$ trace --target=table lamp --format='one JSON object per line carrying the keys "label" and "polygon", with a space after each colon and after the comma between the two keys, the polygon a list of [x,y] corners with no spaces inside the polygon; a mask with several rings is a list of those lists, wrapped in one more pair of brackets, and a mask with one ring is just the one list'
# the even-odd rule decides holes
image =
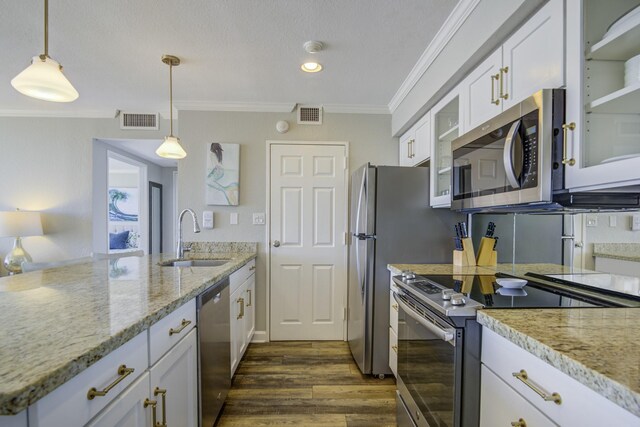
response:
{"label": "table lamp", "polygon": [[43,235],[41,216],[39,212],[23,211],[17,210],[9,212],[0,212],[0,237],[15,237],[13,248],[6,256],[4,260],[4,265],[11,275],[23,272],[22,271],[21,263],[25,261],[32,262],[31,256],[23,249],[21,239],[23,237]]}

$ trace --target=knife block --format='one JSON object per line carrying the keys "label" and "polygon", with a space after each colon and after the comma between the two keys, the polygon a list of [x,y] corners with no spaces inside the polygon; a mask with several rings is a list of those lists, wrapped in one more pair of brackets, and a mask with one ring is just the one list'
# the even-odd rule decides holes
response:
{"label": "knife block", "polygon": [[483,237],[481,241],[476,263],[479,266],[497,266],[497,253],[494,249],[496,239],[487,237]]}
{"label": "knife block", "polygon": [[471,238],[463,238],[462,241],[463,251],[453,250],[453,264],[457,266],[476,266],[476,261],[475,254]]}

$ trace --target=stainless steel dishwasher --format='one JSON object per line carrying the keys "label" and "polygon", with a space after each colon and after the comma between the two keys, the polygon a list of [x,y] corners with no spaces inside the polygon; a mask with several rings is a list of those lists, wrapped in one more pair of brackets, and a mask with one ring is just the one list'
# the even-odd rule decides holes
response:
{"label": "stainless steel dishwasher", "polygon": [[213,426],[222,408],[231,385],[230,372],[230,308],[229,279],[227,278],[217,283],[202,293],[197,299],[197,316],[199,355],[198,359],[200,376],[199,380],[200,398],[200,427],[207,427]]}

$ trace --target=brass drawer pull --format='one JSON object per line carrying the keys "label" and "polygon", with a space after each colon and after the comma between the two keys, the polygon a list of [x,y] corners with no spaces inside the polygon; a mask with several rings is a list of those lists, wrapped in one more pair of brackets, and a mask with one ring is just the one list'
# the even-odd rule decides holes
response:
{"label": "brass drawer pull", "polygon": [[251,289],[248,289],[247,292],[249,295],[249,299],[247,305],[246,303],[246,307],[251,307],[252,303],[252,293]]}
{"label": "brass drawer pull", "polygon": [[244,298],[238,298],[237,303],[240,304],[241,311],[237,317],[237,319],[242,319],[244,316]]}
{"label": "brass drawer pull", "polygon": [[398,311],[398,304],[393,304],[392,307],[395,311]]}
{"label": "brass drawer pull", "polygon": [[134,372],[134,368],[127,368],[125,364],[119,366],[117,373],[119,376],[116,380],[106,387],[101,391],[99,391],[94,387],[88,390],[87,396],[88,400],[92,400],[96,397],[100,396],[104,396],[113,388],[123,380],[129,375]]}
{"label": "brass drawer pull", "polygon": [[256,269],[255,265],[254,265],[250,267],[249,270],[250,271],[252,271]]}
{"label": "brass drawer pull", "polygon": [[146,408],[149,406],[153,407],[152,408],[152,426],[155,427],[157,426],[157,420],[156,413],[157,401],[146,398],[143,404],[143,407]]}
{"label": "brass drawer pull", "polygon": [[495,86],[494,81],[497,83],[499,79],[500,75],[501,74],[490,75],[491,81],[491,103],[499,106],[500,100],[495,98]]}
{"label": "brass drawer pull", "polygon": [[157,386],[154,390],[154,396],[156,396],[161,395],[162,399],[162,423],[158,423],[154,422],[154,426],[159,427],[167,427],[166,414],[166,389],[161,389]]}
{"label": "brass drawer pull", "polygon": [[393,345],[392,348],[397,355],[398,352],[398,347],[397,345]]}
{"label": "brass drawer pull", "polygon": [[504,99],[508,99],[508,93],[504,93],[503,84],[504,83],[503,74],[505,75],[509,72],[509,67],[504,67],[500,69],[499,79],[500,91],[500,98]]}
{"label": "brass drawer pull", "polygon": [[575,121],[570,123],[562,125],[563,131],[563,155],[562,164],[564,165],[568,164],[570,166],[574,166],[576,162],[574,158],[568,158],[568,142],[567,138],[568,130],[574,131],[576,127]]}
{"label": "brass drawer pull", "polygon": [[527,427],[526,421],[522,418],[518,418],[520,419],[517,421],[511,422],[511,426],[514,427]]}
{"label": "brass drawer pull", "polygon": [[541,397],[545,401],[552,401],[559,406],[562,402],[561,396],[558,393],[554,392],[550,394],[544,390],[538,385],[536,383],[529,379],[527,372],[523,369],[518,372],[512,373],[514,377],[522,382],[528,387]]}
{"label": "brass drawer pull", "polygon": [[176,329],[172,328],[169,331],[169,335],[171,336],[175,334],[177,334],[181,332],[190,324],[191,324],[191,321],[186,319],[182,319],[180,327]]}

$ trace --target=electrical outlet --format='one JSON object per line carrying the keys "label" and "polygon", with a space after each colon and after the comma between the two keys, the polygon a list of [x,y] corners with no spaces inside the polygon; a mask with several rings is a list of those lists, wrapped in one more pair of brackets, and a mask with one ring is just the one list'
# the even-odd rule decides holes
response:
{"label": "electrical outlet", "polygon": [[586,218],[586,226],[589,227],[597,227],[598,223],[598,219],[597,215],[587,215]]}
{"label": "electrical outlet", "polygon": [[616,227],[617,225],[617,217],[614,215],[610,215],[609,218],[609,227]]}
{"label": "electrical outlet", "polygon": [[253,224],[256,225],[264,225],[266,221],[265,213],[253,213]]}
{"label": "electrical outlet", "polygon": [[631,230],[634,231],[640,231],[640,214],[635,214],[633,215],[632,216],[632,221]]}
{"label": "electrical outlet", "polygon": [[203,211],[203,215],[202,224],[203,228],[208,229],[213,229],[214,227],[214,218],[213,211]]}
{"label": "electrical outlet", "polygon": [[238,214],[237,212],[234,212],[230,213],[230,225],[238,225]]}

